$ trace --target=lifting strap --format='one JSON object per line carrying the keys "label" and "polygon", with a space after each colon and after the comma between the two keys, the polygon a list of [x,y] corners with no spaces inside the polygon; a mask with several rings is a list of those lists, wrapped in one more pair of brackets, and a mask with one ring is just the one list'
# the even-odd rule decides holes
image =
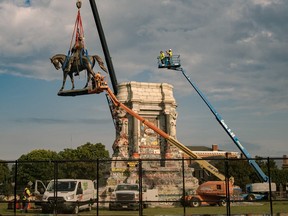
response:
{"label": "lifting strap", "polygon": [[[66,67],[68,62],[70,58],[72,53],[72,48],[74,39],[75,37],[75,44],[78,44],[79,42],[79,36],[82,36],[84,39],[84,30],[83,28],[81,14],[80,15],[81,2],[82,1],[78,0],[76,4],[78,10],[75,23],[74,25],[74,29],[73,31],[71,40],[69,49],[67,55],[67,57],[62,67],[64,68]],[[88,52],[85,45],[85,40],[83,40],[83,46],[84,46],[83,50],[84,56],[86,56],[89,61],[90,61],[88,57]],[[83,64],[82,57],[82,52],[81,50],[80,60],[81,64]]]}
{"label": "lifting strap", "polygon": [[[84,31],[83,27],[82,22],[80,11],[80,8],[78,8],[78,11],[75,23],[73,32],[70,44],[70,48],[69,50],[73,49],[72,48],[73,40],[75,35],[75,44],[77,44],[79,42],[78,39],[80,35],[83,37],[84,37]],[[84,42],[84,48],[85,46],[85,40]],[[76,36],[75,34],[76,32]]]}

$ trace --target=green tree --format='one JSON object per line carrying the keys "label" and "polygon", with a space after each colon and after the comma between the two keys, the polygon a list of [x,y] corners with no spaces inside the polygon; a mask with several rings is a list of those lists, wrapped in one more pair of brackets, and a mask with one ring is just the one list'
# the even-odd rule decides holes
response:
{"label": "green tree", "polygon": [[278,169],[273,169],[270,171],[271,175],[271,181],[276,183],[277,187],[280,187],[282,185],[283,187],[287,187],[286,186],[288,182],[288,170]]}
{"label": "green tree", "polygon": [[228,177],[234,177],[234,184],[239,186],[243,189],[245,189],[246,184],[257,182],[260,182],[259,178],[257,174],[254,169],[250,166],[249,162],[245,159],[229,159],[227,160],[221,160],[217,162],[215,166],[219,169],[220,172],[224,174],[228,171]]}
{"label": "green tree", "polygon": [[[260,182],[263,180],[259,178],[257,172],[250,166],[249,162],[245,159],[229,159],[227,163],[226,164],[228,168],[228,176],[233,176],[235,181],[235,185],[239,186],[243,189],[245,189],[246,184]],[[288,175],[286,179],[285,172],[285,170],[279,170],[275,161],[276,160],[270,159],[266,159],[256,156],[255,159],[256,162],[265,174],[268,175],[268,163],[272,182],[275,182],[277,186],[286,184],[287,181],[288,183]],[[217,162],[215,166],[219,169],[220,172],[224,174],[225,172],[225,162],[221,160],[221,161]]]}
{"label": "green tree", "polygon": [[67,148],[62,151],[59,152],[58,155],[61,161],[60,160],[57,164],[58,172],[58,178],[80,178],[78,175],[77,171],[78,169],[78,163],[79,165],[77,151],[78,150],[72,149]]}
{"label": "green tree", "polygon": [[0,194],[2,194],[7,195],[12,193],[11,178],[11,174],[8,165],[9,164],[3,161],[0,161]]}
{"label": "green tree", "polygon": [[[234,184],[240,186],[242,189],[245,184],[251,180],[249,179],[250,173],[250,168],[247,162],[242,160],[227,160],[223,159],[216,162],[215,163],[215,167],[217,167],[220,172],[230,178],[231,177],[233,177],[235,182],[234,183]],[[213,181],[214,180],[219,180],[214,177]]]}
{"label": "green tree", "polygon": [[[34,182],[36,181],[34,180],[40,180],[45,181],[53,179],[54,173],[54,165],[53,161],[59,159],[59,157],[57,153],[53,151],[47,150],[34,150],[29,153],[21,156],[19,157],[17,164],[17,185],[21,187],[21,188],[26,185],[29,181]],[[13,169],[13,174],[15,177],[15,166],[14,164],[12,171]]]}
{"label": "green tree", "polygon": [[[278,174],[279,176],[278,178],[274,177],[276,178],[274,179],[278,179],[278,183],[279,187],[281,184],[283,187],[287,187],[285,186],[288,185],[288,170],[281,170],[277,171],[280,173]],[[275,181],[273,180],[274,178],[272,177],[272,181]]]}
{"label": "green tree", "polygon": [[275,160],[274,160],[270,158],[269,159],[263,158],[259,156],[257,156],[256,155],[255,160],[259,166],[266,175],[268,175],[268,166],[270,170],[270,172],[274,170],[278,170],[277,164],[276,164]]}
{"label": "green tree", "polygon": [[[276,184],[279,188],[280,184],[283,184],[285,178],[282,178],[282,174],[281,176],[282,171],[277,167],[277,164],[275,160],[270,158],[264,158],[257,156],[256,156],[255,160],[264,173],[268,176],[270,175],[270,178],[272,182],[276,183]],[[258,179],[258,183],[262,181],[262,179]],[[257,182],[257,181],[253,181],[253,182]]]}
{"label": "green tree", "polygon": [[98,158],[100,163],[98,164],[99,168],[99,185],[102,185],[106,183],[105,177],[108,175],[110,167],[110,162],[103,162],[109,158],[109,154],[108,150],[106,150],[104,145],[100,143],[93,144],[89,142],[75,149],[64,149],[64,151],[59,152],[59,155],[64,162],[64,160],[67,162],[59,164],[59,172],[62,178],[83,178],[95,180],[97,176],[97,164]]}

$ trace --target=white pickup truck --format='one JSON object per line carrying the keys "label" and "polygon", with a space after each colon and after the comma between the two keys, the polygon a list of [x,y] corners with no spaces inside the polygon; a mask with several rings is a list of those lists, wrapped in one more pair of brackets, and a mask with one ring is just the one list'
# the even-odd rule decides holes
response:
{"label": "white pickup truck", "polygon": [[[111,194],[109,206],[109,210],[119,210],[123,209],[138,210],[140,206],[140,196],[139,191],[140,193],[139,185],[137,184],[130,184],[122,183],[117,185],[115,189]],[[144,187],[142,190],[142,204],[143,208],[147,208],[149,202],[146,201],[153,201],[158,200],[158,194],[156,194],[151,198],[148,194],[149,192]]]}

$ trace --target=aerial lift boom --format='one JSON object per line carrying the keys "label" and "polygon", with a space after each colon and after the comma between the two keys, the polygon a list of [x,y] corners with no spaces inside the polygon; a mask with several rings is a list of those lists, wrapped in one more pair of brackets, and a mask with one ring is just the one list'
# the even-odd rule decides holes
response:
{"label": "aerial lift boom", "polygon": [[259,178],[264,182],[269,182],[269,178],[262,170],[259,166],[254,159],[252,159],[249,153],[243,146],[240,142],[236,135],[234,133],[227,125],[224,121],[224,120],[221,116],[215,109],[204,95],[196,85],[187,75],[184,70],[181,66],[180,59],[180,55],[176,55],[178,56],[173,56],[173,60],[171,64],[170,65],[162,64],[159,58],[158,59],[158,68],[165,68],[178,71],[181,71],[184,76],[190,84],[195,90],[205,103],[216,118],[219,123],[225,131],[233,141],[242,153],[247,159],[249,163],[253,168],[256,172]]}

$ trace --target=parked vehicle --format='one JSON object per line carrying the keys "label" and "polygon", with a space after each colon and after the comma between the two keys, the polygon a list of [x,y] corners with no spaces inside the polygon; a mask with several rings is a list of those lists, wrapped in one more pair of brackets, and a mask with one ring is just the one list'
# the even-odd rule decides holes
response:
{"label": "parked vehicle", "polygon": [[41,204],[43,197],[45,190],[46,192],[46,187],[44,183],[40,180],[35,180],[34,184],[32,184],[31,189],[32,196],[31,196],[30,200],[34,202],[36,206],[41,206]]}
{"label": "parked vehicle", "polygon": [[[110,198],[109,209],[110,210],[130,209],[131,210],[138,210],[140,205],[140,196],[139,185],[137,184],[126,184],[122,183],[124,184],[118,184],[115,189],[112,193]],[[144,189],[142,195],[142,204],[145,209],[147,207],[147,203],[145,203],[145,200],[147,200],[147,196],[146,189]]]}
{"label": "parked vehicle", "polygon": [[[230,181],[227,186],[225,181],[209,181],[200,185],[197,189],[195,194],[188,194],[181,198],[181,204],[184,206],[194,207],[198,207],[202,205],[212,205],[226,206],[226,194],[228,194],[231,196],[234,194],[234,187]],[[229,194],[226,189],[227,189],[229,186]]]}
{"label": "parked vehicle", "polygon": [[[265,200],[269,199],[269,183],[253,183],[246,185],[246,193],[242,193],[242,190],[237,186],[233,185],[229,182],[227,186],[225,181],[207,181],[199,186],[196,192],[189,194],[189,192],[183,197],[181,199],[181,204],[184,206],[194,207],[198,207],[202,205],[212,205],[226,206],[226,201],[228,197],[226,194],[229,194],[229,197],[230,201],[245,200],[249,201],[258,200]],[[274,199],[276,195],[276,184],[271,182],[271,186],[272,198]],[[229,186],[229,193],[227,189]]]}
{"label": "parked vehicle", "polygon": [[81,210],[88,209],[86,210],[91,210],[94,202],[95,202],[96,192],[93,181],[85,179],[59,179],[55,181],[52,179],[49,183],[45,192],[43,196],[42,203],[42,213],[61,212],[70,212],[76,214]]}
{"label": "parked vehicle", "polygon": [[[247,184],[246,187],[246,193],[243,193],[242,196],[244,200],[250,200],[248,201],[259,200],[268,200],[270,197],[270,192],[269,194],[270,188],[269,183],[265,183],[257,183]],[[275,199],[276,195],[276,184],[272,182],[271,185],[271,193],[272,199]]]}

